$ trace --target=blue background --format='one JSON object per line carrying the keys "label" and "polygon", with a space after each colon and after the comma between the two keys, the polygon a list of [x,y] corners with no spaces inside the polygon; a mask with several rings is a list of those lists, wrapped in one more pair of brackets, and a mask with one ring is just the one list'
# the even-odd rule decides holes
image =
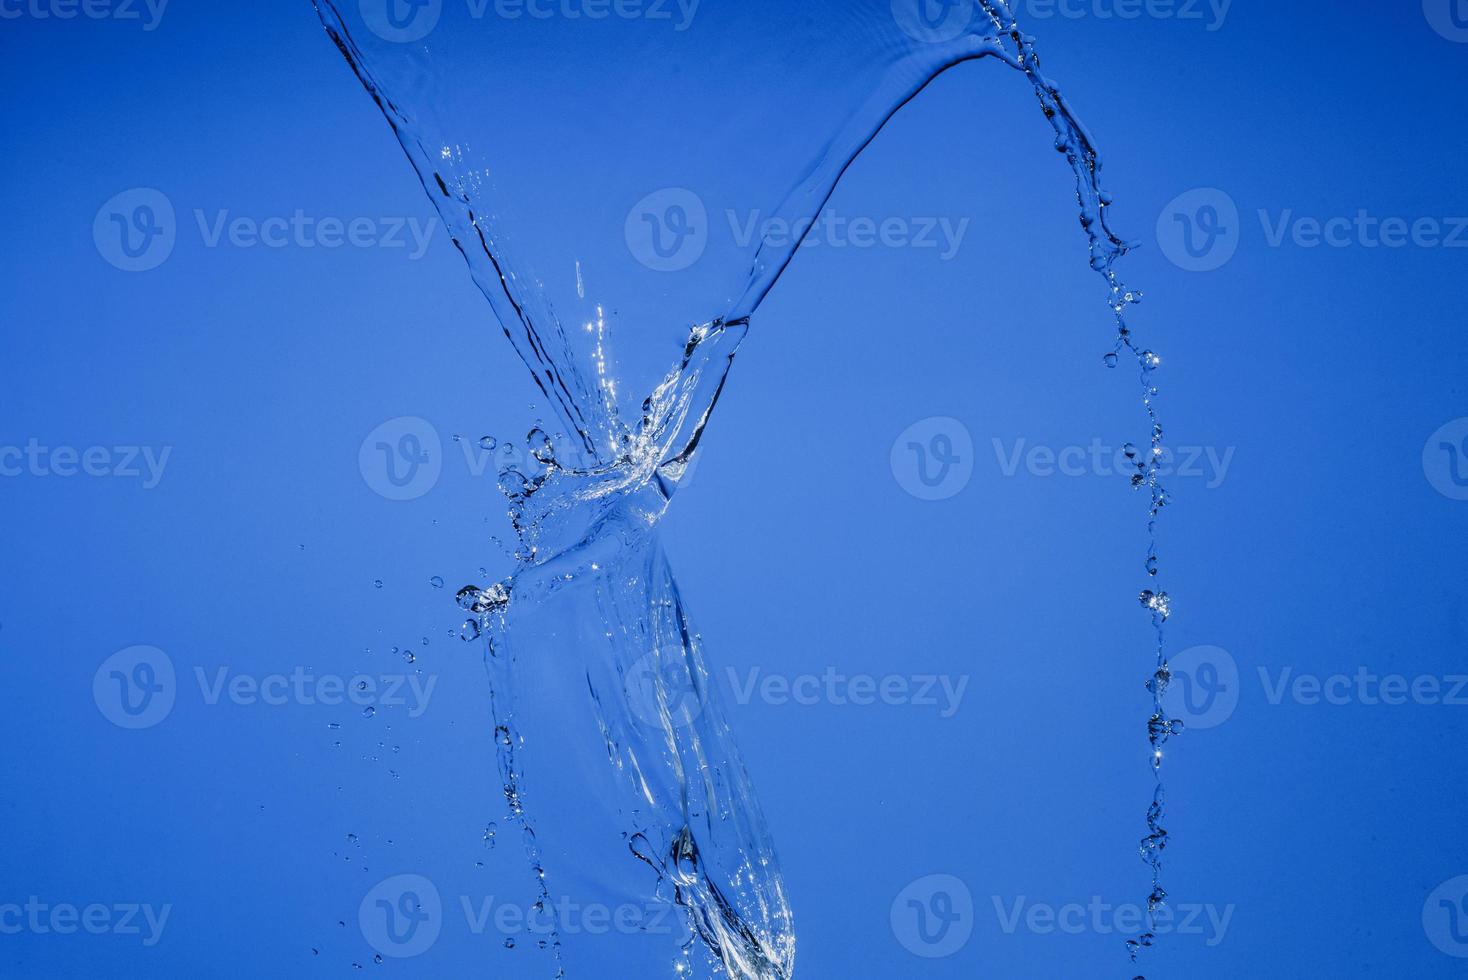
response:
{"label": "blue background", "polygon": [[[500,808],[478,648],[458,642],[452,587],[509,572],[503,502],[489,478],[473,476],[452,436],[520,436],[544,410],[441,227],[428,249],[205,247],[192,215],[432,218],[430,206],[377,111],[330,46],[308,4],[177,5],[152,32],[120,20],[0,21],[5,235],[0,445],[173,447],[157,488],[123,477],[4,476],[0,644],[6,666],[0,900],[173,906],[160,943],[123,935],[0,934],[0,972],[14,976],[352,976],[352,964],[405,976],[548,976],[534,951],[470,933],[451,909],[436,947],[421,958],[377,966],[356,922],[361,895],[386,874],[425,873],[453,906],[524,872],[517,845],[482,840]],[[1118,477],[1005,474],[993,447],[1146,444],[1131,374],[1101,366],[1110,338],[1100,282],[1087,267],[1069,176],[1025,84],[996,64],[979,62],[948,72],[900,114],[852,168],[831,202],[842,214],[972,220],[952,262],[923,249],[813,249],[800,255],[756,316],[689,490],[675,501],[664,537],[714,663],[740,671],[969,677],[956,715],[919,705],[738,704],[731,717],[770,820],[797,915],[799,977],[1123,976],[1120,931],[1003,930],[993,903],[1137,903],[1147,890],[1135,849],[1150,784],[1144,738],[1149,631],[1137,603],[1145,503]],[[1223,481],[1177,477],[1163,535],[1171,649],[1223,647],[1241,672],[1233,716],[1169,747],[1172,898],[1231,910],[1227,934],[1165,936],[1144,967],[1150,976],[1454,976],[1465,964],[1434,947],[1422,907],[1437,886],[1468,872],[1462,829],[1464,705],[1271,702],[1258,674],[1458,674],[1468,633],[1462,566],[1468,504],[1437,492],[1422,447],[1439,427],[1466,414],[1465,250],[1271,245],[1257,216],[1466,216],[1464,45],[1435,32],[1418,4],[1237,3],[1217,31],[1203,20],[1016,11],[1103,149],[1117,228],[1143,243],[1124,273],[1148,294],[1134,325],[1164,357],[1162,410],[1170,444],[1234,453]],[[438,682],[426,712],[206,702],[194,668],[260,677],[300,667],[345,677],[421,671]],[[387,502],[358,473],[358,446],[384,419],[427,418],[444,438],[443,479],[417,501]],[[161,189],[179,211],[177,248],[159,269],[127,274],[100,257],[92,222],[107,199],[136,186]],[[161,725],[127,732],[97,710],[92,677],[106,657],[137,643],[164,649],[179,672],[177,703]],[[972,480],[950,500],[925,502],[905,492],[888,459],[899,432],[935,415],[961,420],[974,440]],[[973,893],[974,937],[954,957],[912,955],[888,922],[893,899],[915,878],[958,875]],[[1184,272],[1156,240],[1169,201],[1194,188],[1219,188],[1240,209],[1238,253],[1214,271]]]}

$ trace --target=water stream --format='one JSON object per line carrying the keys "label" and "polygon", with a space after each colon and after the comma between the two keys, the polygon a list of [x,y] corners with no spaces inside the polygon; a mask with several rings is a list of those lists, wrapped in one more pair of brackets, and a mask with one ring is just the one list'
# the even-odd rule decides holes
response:
{"label": "water stream", "polygon": [[[658,524],[688,470],[755,311],[796,254],[800,242],[717,240],[705,217],[722,207],[763,209],[797,227],[810,227],[851,163],[897,111],[947,68],[992,57],[1024,77],[1054,129],[1056,149],[1070,165],[1093,269],[1103,277],[1113,334],[1104,362],[1137,367],[1150,438],[1145,448],[1128,447],[1134,487],[1148,498],[1142,604],[1151,615],[1149,764],[1156,778],[1141,849],[1150,873],[1149,927],[1126,943],[1132,959],[1153,942],[1155,914],[1163,906],[1163,745],[1182,727],[1162,712],[1169,675],[1162,634],[1172,601],[1160,585],[1157,524],[1169,496],[1159,480],[1163,434],[1156,407],[1159,358],[1133,335],[1127,313],[1142,297],[1123,284],[1116,267],[1129,248],[1111,229],[1098,152],[1002,0],[858,0],[836,5],[707,0],[684,30],[651,19],[506,21],[475,0],[386,1],[386,21],[364,14],[373,4],[316,0],[324,26],[389,121],[510,341],[558,418],[559,438],[538,427],[529,434],[531,464],[507,470],[500,479],[518,539],[519,568],[507,582],[469,584],[458,593],[470,636],[484,640],[492,693],[499,778],[547,911],[569,894],[581,903],[657,903],[679,911],[677,921],[573,944],[555,927],[544,942],[552,976],[638,976],[714,976],[774,980],[793,977],[796,942],[793,914],[761,806],[725,718],[703,649],[658,538]],[[640,257],[627,207],[649,203],[653,229],[703,237],[691,262],[680,268],[677,248]]]}

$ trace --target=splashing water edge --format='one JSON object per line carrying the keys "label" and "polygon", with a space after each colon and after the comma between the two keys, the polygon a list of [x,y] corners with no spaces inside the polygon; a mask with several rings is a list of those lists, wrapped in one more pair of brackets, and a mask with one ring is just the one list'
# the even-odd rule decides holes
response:
{"label": "splashing water edge", "polygon": [[[705,954],[704,972],[752,980],[786,980],[794,974],[794,920],[763,815],[710,679],[701,639],[693,629],[657,534],[657,525],[688,469],[753,315],[815,225],[779,249],[762,241],[750,260],[743,290],[724,312],[691,330],[682,356],[643,402],[639,419],[626,423],[600,353],[589,382],[562,321],[503,255],[474,184],[441,167],[451,149],[431,149],[418,109],[378,70],[334,0],[312,0],[327,32],[384,114],[512,345],[575,441],[581,465],[564,464],[542,429],[530,433],[537,472],[508,471],[501,482],[519,541],[519,570],[502,584],[465,586],[458,596],[485,645],[499,774],[510,815],[519,824],[541,902],[554,906],[552,884],[587,873],[586,853],[604,853],[614,829],[621,855],[647,870],[641,887],[684,912],[688,933],[656,956],[673,956],[679,977],[695,971],[695,944]],[[1092,268],[1105,278],[1116,335],[1105,364],[1136,358],[1150,438],[1144,453],[1128,445],[1133,487],[1149,494],[1143,604],[1151,614],[1155,657],[1150,678],[1149,763],[1155,783],[1140,849],[1151,875],[1145,929],[1125,942],[1132,962],[1153,940],[1165,898],[1162,855],[1166,845],[1163,745],[1183,727],[1166,716],[1162,700],[1171,676],[1163,637],[1172,599],[1159,586],[1159,518],[1170,497],[1160,479],[1163,443],[1154,379],[1161,360],[1134,337],[1126,313],[1142,296],[1126,287],[1115,268],[1131,247],[1111,230],[1095,141],[1041,68],[1034,40],[1023,34],[1006,0],[976,0],[987,29],[913,51],[889,66],[881,85],[828,142],[775,211],[781,217],[818,215],[846,171],[897,112],[943,72],[965,62],[992,56],[1027,78],[1072,170]],[[532,809],[539,780],[554,772],[583,780],[595,804],[574,814]],[[557,977],[566,976],[574,955],[555,928],[548,938]]]}

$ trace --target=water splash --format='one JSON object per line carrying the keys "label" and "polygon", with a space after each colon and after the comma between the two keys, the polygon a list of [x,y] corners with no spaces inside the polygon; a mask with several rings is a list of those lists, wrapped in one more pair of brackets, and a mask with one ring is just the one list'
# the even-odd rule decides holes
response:
{"label": "water splash", "polygon": [[[1109,226],[1108,209],[1114,201],[1101,185],[1101,160],[1090,133],[1071,111],[1057,85],[1042,74],[1033,39],[1021,32],[1006,0],[978,0],[1005,43],[1005,59],[1031,81],[1044,114],[1056,131],[1056,145],[1075,173],[1081,224],[1088,238],[1091,266],[1107,281],[1107,302],[1117,330],[1113,348],[1104,357],[1105,365],[1115,368],[1125,353],[1138,365],[1143,406],[1150,430],[1148,449],[1142,457],[1129,443],[1125,452],[1133,467],[1132,486],[1149,494],[1144,570],[1154,583],[1160,576],[1159,517],[1171,498],[1159,478],[1164,451],[1163,431],[1156,404],[1160,392],[1154,381],[1162,358],[1138,342],[1127,321],[1127,307],[1141,302],[1142,294],[1127,287],[1115,267],[1131,248]],[[1140,854],[1150,869],[1151,886],[1146,903],[1147,917],[1143,931],[1125,942],[1131,960],[1135,962],[1141,949],[1154,944],[1159,914],[1168,897],[1162,883],[1163,855],[1169,836],[1163,824],[1167,797],[1162,779],[1165,742],[1183,730],[1183,722],[1168,718],[1162,700],[1171,677],[1164,640],[1164,626],[1172,611],[1169,594],[1154,587],[1140,592],[1141,604],[1150,611],[1155,643],[1153,670],[1146,684],[1152,700],[1147,729],[1154,789],[1146,815],[1147,833],[1140,842]]]}
{"label": "water splash", "polygon": [[[1159,587],[1158,520],[1169,496],[1159,480],[1163,433],[1156,409],[1158,357],[1134,338],[1126,314],[1142,295],[1125,287],[1115,267],[1129,246],[1110,229],[1099,155],[1003,0],[974,0],[974,17],[956,30],[930,31],[915,0],[908,24],[895,14],[907,0],[853,0],[824,7],[760,0],[705,3],[706,30],[687,33],[678,52],[630,24],[486,25],[447,5],[437,32],[413,44],[385,36],[359,17],[354,3],[314,0],[327,31],[386,116],[504,331],[571,437],[555,440],[539,425],[529,433],[526,464],[505,469],[498,486],[509,501],[519,569],[508,581],[461,588],[462,639],[485,640],[499,776],[544,905],[554,907],[553,892],[664,902],[684,913],[684,931],[608,939],[592,954],[551,935],[555,975],[603,975],[610,961],[626,976],[703,975],[785,980],[794,970],[794,921],[764,817],[714,690],[704,654],[656,534],[661,517],[687,473],[752,316],[803,241],[705,242],[709,255],[675,278],[659,278],[606,255],[595,236],[619,222],[623,205],[584,176],[591,171],[625,192],[608,173],[658,171],[678,178],[677,208],[780,202],[770,213],[786,227],[811,228],[848,167],[898,110],[948,68],[993,56],[1028,80],[1072,170],[1092,268],[1104,277],[1116,336],[1105,364],[1136,360],[1151,437],[1145,453],[1130,449],[1133,486],[1149,494],[1145,605],[1151,613],[1156,644],[1148,734],[1155,785],[1141,849],[1152,876],[1146,931],[1127,941],[1132,957],[1152,942],[1163,901],[1163,746],[1182,726],[1166,718],[1161,701],[1170,677],[1162,637],[1172,600]],[[546,59],[593,58],[605,80],[570,95],[540,83]],[[605,92],[637,91],[638,73],[667,62],[680,85],[661,89],[651,116],[636,116],[642,105],[599,101]],[[691,323],[680,358],[654,382],[643,383],[638,372],[665,357],[660,324]],[[536,209],[567,214],[543,185],[580,200],[574,221],[553,222]],[[641,330],[621,337],[624,360],[614,367],[610,338],[618,314]],[[731,166],[709,147],[738,148],[741,165]],[[754,79],[763,79],[766,102],[751,113]],[[623,132],[665,142],[622,146]],[[635,408],[622,400],[638,390],[652,392]]]}

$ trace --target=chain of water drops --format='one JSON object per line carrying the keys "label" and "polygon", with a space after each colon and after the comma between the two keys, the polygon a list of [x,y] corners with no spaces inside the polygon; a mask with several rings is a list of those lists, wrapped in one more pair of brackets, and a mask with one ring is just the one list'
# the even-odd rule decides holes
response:
{"label": "chain of water drops", "polygon": [[1088,237],[1091,267],[1107,279],[1109,307],[1117,329],[1113,349],[1104,356],[1107,367],[1117,367],[1124,355],[1134,358],[1139,368],[1143,403],[1150,429],[1149,446],[1144,454],[1128,442],[1124,451],[1135,471],[1131,476],[1132,487],[1149,493],[1145,570],[1151,586],[1139,594],[1140,603],[1150,612],[1155,643],[1153,669],[1146,686],[1152,697],[1147,729],[1154,786],[1146,817],[1147,833],[1140,842],[1140,854],[1150,870],[1151,883],[1143,931],[1125,942],[1131,961],[1136,962],[1140,950],[1154,943],[1159,911],[1166,905],[1167,894],[1162,884],[1163,854],[1169,836],[1163,825],[1166,796],[1162,777],[1163,745],[1182,730],[1182,722],[1167,718],[1162,700],[1171,678],[1164,641],[1164,626],[1171,613],[1171,597],[1157,585],[1160,569],[1158,550],[1158,521],[1170,498],[1159,477],[1163,451],[1163,432],[1156,406],[1159,391],[1153,380],[1161,361],[1157,354],[1138,343],[1127,321],[1127,307],[1141,301],[1141,293],[1127,289],[1114,266],[1131,248],[1109,228],[1106,211],[1113,201],[1100,185],[1100,159],[1088,131],[1072,113],[1056,85],[1042,75],[1033,40],[1021,32],[1006,0],[978,0],[996,32],[1001,46],[999,55],[1031,81],[1043,111],[1056,133],[1056,150],[1064,154],[1076,175],[1081,224]]}

